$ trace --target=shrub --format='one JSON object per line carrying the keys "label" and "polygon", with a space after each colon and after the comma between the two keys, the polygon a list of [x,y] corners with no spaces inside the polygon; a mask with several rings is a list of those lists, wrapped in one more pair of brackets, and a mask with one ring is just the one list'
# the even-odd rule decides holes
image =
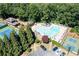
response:
{"label": "shrub", "polygon": [[33,50],[30,48],[28,48],[27,51],[30,52]]}
{"label": "shrub", "polygon": [[36,39],[35,41],[36,43],[40,43],[40,40]]}

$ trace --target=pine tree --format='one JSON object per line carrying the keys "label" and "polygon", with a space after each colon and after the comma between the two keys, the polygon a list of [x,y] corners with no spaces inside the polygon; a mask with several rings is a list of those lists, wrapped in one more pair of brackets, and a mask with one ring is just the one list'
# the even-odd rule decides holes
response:
{"label": "pine tree", "polygon": [[16,56],[20,54],[20,50],[18,44],[14,35],[16,35],[12,32],[11,31],[10,41],[11,39],[12,46],[10,47],[13,47],[12,50],[13,48],[12,53],[12,54]]}
{"label": "pine tree", "polygon": [[3,50],[5,51],[3,51],[5,56],[7,56],[7,55],[9,51],[8,47],[9,49],[8,37],[7,38],[6,34],[4,34],[4,40],[3,38],[4,45]]}
{"label": "pine tree", "polygon": [[27,25],[26,30],[28,40],[29,44],[32,44],[34,40],[33,36],[32,31],[29,25]]}
{"label": "pine tree", "polygon": [[6,47],[4,41],[3,44],[3,56],[4,56],[8,55],[6,53]]}
{"label": "pine tree", "polygon": [[3,56],[3,52],[2,45],[2,40],[0,38],[0,56]]}
{"label": "pine tree", "polygon": [[19,31],[19,35],[21,44],[22,44],[23,50],[26,50],[28,46],[27,42],[27,38],[26,40],[24,33],[26,32],[24,32],[24,28],[22,26]]}

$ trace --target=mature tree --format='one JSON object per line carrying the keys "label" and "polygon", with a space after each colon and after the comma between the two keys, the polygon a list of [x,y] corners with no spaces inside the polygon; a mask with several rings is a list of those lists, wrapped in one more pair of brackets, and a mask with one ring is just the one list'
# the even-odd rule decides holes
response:
{"label": "mature tree", "polygon": [[20,50],[18,44],[14,35],[16,34],[13,32],[11,32],[11,37],[10,38],[12,45],[12,50],[13,48],[12,54],[16,56],[20,54]]}
{"label": "mature tree", "polygon": [[3,38],[4,46],[3,48],[4,52],[5,57],[8,53],[9,51],[8,47],[9,49],[9,44],[7,35],[5,33],[4,36],[4,40]]}
{"label": "mature tree", "polygon": [[28,40],[29,44],[32,44],[34,40],[31,28],[29,25],[27,25],[26,30]]}
{"label": "mature tree", "polygon": [[71,50],[71,46],[70,48],[69,46],[68,51],[67,56]]}
{"label": "mature tree", "polygon": [[3,42],[0,38],[0,56],[3,56],[3,51],[2,42]]}
{"label": "mature tree", "polygon": [[27,42],[27,38],[26,40],[24,33],[24,29],[21,27],[19,31],[19,35],[21,44],[22,44],[23,50],[26,50],[28,46]]}
{"label": "mature tree", "polygon": [[77,55],[79,55],[79,50],[78,48]]}

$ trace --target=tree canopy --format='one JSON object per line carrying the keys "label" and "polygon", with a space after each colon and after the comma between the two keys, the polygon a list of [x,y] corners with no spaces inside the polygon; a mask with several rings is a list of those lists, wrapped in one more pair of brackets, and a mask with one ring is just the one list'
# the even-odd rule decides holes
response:
{"label": "tree canopy", "polygon": [[[2,39],[4,40],[0,39],[0,56],[16,56],[20,55],[25,51],[27,50],[28,51],[30,47],[33,43],[35,40],[33,37],[33,36],[30,26],[29,27],[25,26],[27,27],[21,27],[19,30],[19,32],[16,36],[16,32],[12,31],[10,34],[10,38],[9,39],[5,33],[4,35],[4,39]],[[29,28],[26,30],[24,29]]]}
{"label": "tree canopy", "polygon": [[20,3],[22,4],[18,3],[19,4],[12,3],[14,4],[0,4],[0,17],[6,18],[9,17],[16,17],[21,19],[19,20],[25,21],[29,21],[30,20],[36,22],[53,22],[63,24],[67,26],[73,27],[74,29],[75,26],[79,26],[79,4],[73,4],[75,3],[67,4],[24,4]]}

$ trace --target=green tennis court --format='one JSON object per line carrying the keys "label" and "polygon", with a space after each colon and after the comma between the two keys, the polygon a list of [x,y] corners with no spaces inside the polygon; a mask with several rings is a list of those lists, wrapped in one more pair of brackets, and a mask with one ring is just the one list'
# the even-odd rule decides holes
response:
{"label": "green tennis court", "polygon": [[[14,29],[15,31],[15,29],[9,26],[5,26],[7,25],[3,23],[0,23],[0,28],[1,26],[0,31],[0,38],[3,39],[4,38],[4,34],[7,35],[8,38],[10,38],[10,34]],[[17,29],[16,32],[18,32]]]}
{"label": "green tennis court", "polygon": [[79,39],[77,38],[70,37],[66,37],[65,40],[64,44],[63,45],[65,49],[66,47],[67,51],[70,47],[70,51],[76,53],[78,52],[79,46]]}

